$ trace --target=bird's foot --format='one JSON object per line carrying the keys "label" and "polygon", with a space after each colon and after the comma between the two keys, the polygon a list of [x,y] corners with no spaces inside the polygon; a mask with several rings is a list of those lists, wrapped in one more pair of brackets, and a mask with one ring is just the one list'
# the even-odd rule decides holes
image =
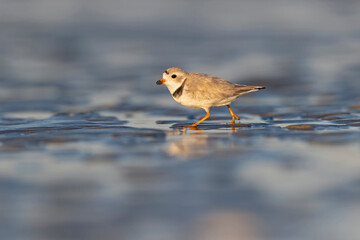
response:
{"label": "bird's foot", "polygon": [[235,124],[235,117],[238,121],[239,120],[240,123],[240,118],[234,114],[233,116],[232,114],[232,124]]}

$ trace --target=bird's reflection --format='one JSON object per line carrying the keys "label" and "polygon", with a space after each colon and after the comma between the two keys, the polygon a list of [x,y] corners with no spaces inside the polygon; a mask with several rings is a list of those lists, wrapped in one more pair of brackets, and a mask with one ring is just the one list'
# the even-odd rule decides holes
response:
{"label": "bird's reflection", "polygon": [[209,151],[210,142],[209,141],[210,135],[203,132],[203,130],[200,130],[196,127],[189,128],[183,127],[185,128],[178,129],[169,135],[175,135],[174,140],[170,144],[165,150],[167,154],[178,157],[182,159],[187,159],[193,157],[201,157],[207,155]]}
{"label": "bird's reflection", "polygon": [[[211,134],[211,130],[203,130],[196,127],[182,127],[184,128],[179,128],[174,131],[170,132],[169,135],[172,135],[172,140],[168,146],[166,147],[165,152],[169,155],[178,157],[182,159],[197,158],[203,157],[211,154],[212,145],[215,144],[215,141],[211,141],[215,138]],[[229,133],[229,129],[225,130],[225,134]],[[231,132],[235,132],[235,128],[233,127]]]}
{"label": "bird's reflection", "polygon": [[199,130],[197,126],[193,126],[195,127],[189,127],[190,130],[194,130],[199,132],[197,133],[203,133],[204,131],[203,130]]}

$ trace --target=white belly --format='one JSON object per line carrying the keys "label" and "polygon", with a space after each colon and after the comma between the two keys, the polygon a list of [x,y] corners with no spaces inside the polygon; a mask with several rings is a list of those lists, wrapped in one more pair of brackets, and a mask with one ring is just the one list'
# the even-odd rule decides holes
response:
{"label": "white belly", "polygon": [[234,96],[230,98],[222,99],[197,99],[195,99],[191,98],[185,95],[183,95],[178,98],[174,98],[174,100],[183,105],[188,107],[195,108],[207,108],[221,106],[227,105],[234,101],[238,97]]}

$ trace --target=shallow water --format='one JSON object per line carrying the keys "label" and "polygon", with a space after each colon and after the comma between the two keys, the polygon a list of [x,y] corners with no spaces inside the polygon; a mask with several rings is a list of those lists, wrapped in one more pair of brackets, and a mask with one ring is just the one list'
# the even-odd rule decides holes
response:
{"label": "shallow water", "polygon": [[[360,54],[359,3],[354,0],[339,5],[333,1],[300,2],[275,0],[271,1],[223,1],[221,6],[214,3],[157,0],[152,6],[143,1],[144,8],[137,8],[136,4],[107,0],[100,6],[94,1],[47,1],[31,0],[25,8],[19,8],[23,1],[4,1],[0,10],[0,230],[3,239],[127,239],[131,240],[188,239],[287,239],[356,239],[360,234],[357,224],[360,220]],[[165,68],[178,65],[189,71],[207,72],[243,84],[264,85],[268,89],[240,97],[231,107],[242,120],[233,125],[226,107],[211,109],[211,117],[195,129],[183,127],[196,121],[205,115],[204,111],[183,107],[174,102],[166,87],[155,85]]]}

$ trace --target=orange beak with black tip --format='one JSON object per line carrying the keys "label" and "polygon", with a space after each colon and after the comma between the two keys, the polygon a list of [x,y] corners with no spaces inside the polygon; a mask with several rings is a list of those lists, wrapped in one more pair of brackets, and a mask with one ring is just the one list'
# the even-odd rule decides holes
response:
{"label": "orange beak with black tip", "polygon": [[163,78],[159,80],[155,83],[158,85],[160,85],[166,82],[167,81]]}

